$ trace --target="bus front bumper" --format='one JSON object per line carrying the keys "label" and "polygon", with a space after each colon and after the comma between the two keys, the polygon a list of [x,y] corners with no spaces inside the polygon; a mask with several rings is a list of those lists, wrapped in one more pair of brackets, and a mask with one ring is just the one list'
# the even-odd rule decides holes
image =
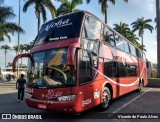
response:
{"label": "bus front bumper", "polygon": [[58,112],[73,113],[78,113],[82,112],[78,110],[75,104],[75,101],[74,100],[70,101],[61,102],[57,101],[50,101],[44,100],[40,100],[29,98],[25,98],[25,100],[28,106],[34,108],[49,110],[55,111]]}

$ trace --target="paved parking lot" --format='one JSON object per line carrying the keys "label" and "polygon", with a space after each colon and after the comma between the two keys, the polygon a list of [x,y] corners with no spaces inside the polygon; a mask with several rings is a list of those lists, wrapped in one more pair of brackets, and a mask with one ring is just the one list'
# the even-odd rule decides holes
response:
{"label": "paved parking lot", "polygon": [[[53,121],[53,119],[60,121],[63,117],[65,120],[67,119],[64,118],[70,118],[66,121],[87,121],[92,121],[92,120],[96,121],[100,120],[101,121],[106,121],[106,116],[111,115],[118,115],[120,118],[123,117],[123,112],[125,115],[131,116],[129,115],[133,116],[133,114],[138,115],[144,114],[143,115],[142,117],[145,117],[145,115],[149,115],[147,113],[151,114],[154,117],[157,113],[160,118],[160,81],[152,81],[150,80],[148,85],[139,93],[140,92],[133,92],[123,96],[113,101],[113,102],[108,110],[103,112],[100,112],[95,108],[85,112],[78,116],[72,116],[64,114],[58,113],[42,110],[31,108],[28,107],[25,103],[17,102],[17,95],[15,87],[15,81],[0,83],[0,113],[27,113],[34,114],[32,113],[43,114],[51,114],[53,115],[52,120],[46,120],[49,121]],[[160,119],[153,118],[151,119],[136,119],[136,121],[145,121],[143,122],[150,121],[155,121],[159,122],[160,120]],[[132,119],[114,119],[116,120],[112,120],[113,121],[135,121]],[[23,120],[15,120],[20,122]],[[37,122],[41,121],[37,120]],[[111,120],[110,118],[109,121],[111,121]]]}

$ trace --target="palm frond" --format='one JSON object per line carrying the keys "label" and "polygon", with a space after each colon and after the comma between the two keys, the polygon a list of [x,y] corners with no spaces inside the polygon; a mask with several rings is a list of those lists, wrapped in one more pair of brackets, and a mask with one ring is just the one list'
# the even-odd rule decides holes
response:
{"label": "palm frond", "polygon": [[32,6],[30,5],[34,4],[35,1],[33,0],[27,0],[29,1],[25,2],[23,9],[23,12],[26,12],[29,6]]}
{"label": "palm frond", "polygon": [[41,3],[40,8],[42,14],[43,20],[43,22],[45,22],[47,18],[46,17],[46,12],[45,8]]}

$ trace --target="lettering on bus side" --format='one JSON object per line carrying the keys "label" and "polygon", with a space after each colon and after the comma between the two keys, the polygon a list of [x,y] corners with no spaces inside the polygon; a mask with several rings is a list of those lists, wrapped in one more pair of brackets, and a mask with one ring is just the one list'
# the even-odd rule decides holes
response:
{"label": "lettering on bus side", "polygon": [[26,92],[29,93],[33,93],[33,91],[34,93],[33,88],[26,88]]}
{"label": "lettering on bus side", "polygon": [[91,103],[91,99],[87,99],[83,101],[82,102],[82,106],[85,106]]}

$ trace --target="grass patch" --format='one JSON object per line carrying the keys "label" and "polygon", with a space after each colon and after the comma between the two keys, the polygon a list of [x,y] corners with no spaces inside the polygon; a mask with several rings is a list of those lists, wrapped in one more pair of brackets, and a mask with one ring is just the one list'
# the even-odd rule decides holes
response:
{"label": "grass patch", "polygon": [[148,80],[160,80],[160,78],[148,78]]}

